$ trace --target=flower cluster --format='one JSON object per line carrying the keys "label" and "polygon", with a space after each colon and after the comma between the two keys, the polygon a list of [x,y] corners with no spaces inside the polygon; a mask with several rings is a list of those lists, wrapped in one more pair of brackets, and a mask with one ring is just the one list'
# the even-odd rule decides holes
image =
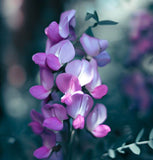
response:
{"label": "flower cluster", "polygon": [[107,41],[92,37],[84,33],[81,37],[79,42],[84,50],[84,55],[79,57],[75,56],[76,49],[73,44],[77,41],[75,32],[74,28],[76,23],[75,16],[75,10],[70,10],[61,14],[60,20],[59,24],[55,22],[53,22],[45,29],[45,33],[47,37],[46,48],[45,52],[36,53],[32,58],[35,63],[39,65],[40,69],[40,80],[41,84],[34,86],[30,88],[30,92],[34,97],[43,101],[41,110],[42,114],[32,109],[31,114],[32,122],[29,124],[35,134],[40,135],[43,141],[43,146],[34,151],[34,156],[39,159],[47,158],[53,150],[56,145],[58,138],[59,131],[63,131],[64,127],[65,120],[71,119],[73,120],[72,124],[74,129],[82,129],[86,127],[88,131],[96,137],[103,137],[107,135],[111,130],[109,126],[102,124],[106,119],[107,115],[106,109],[104,105],[99,103],[94,105],[94,99],[100,99],[107,94],[108,89],[106,85],[102,83],[100,75],[98,71],[98,66],[104,66],[110,62],[110,57],[106,51],[108,45]]}

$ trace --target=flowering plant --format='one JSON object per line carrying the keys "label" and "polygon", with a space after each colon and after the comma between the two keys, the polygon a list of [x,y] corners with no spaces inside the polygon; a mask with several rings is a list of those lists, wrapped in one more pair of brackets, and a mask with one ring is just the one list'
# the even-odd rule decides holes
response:
{"label": "flowering plant", "polygon": [[[98,71],[98,67],[102,67],[110,62],[110,57],[106,50],[108,46],[107,40],[102,40],[89,35],[85,33],[82,34],[79,42],[75,32],[75,27],[76,23],[75,14],[75,10],[70,10],[61,14],[59,25],[56,21],[49,24],[49,26],[44,30],[47,37],[46,48],[45,52],[40,52],[33,55],[32,60],[40,67],[40,85],[36,85],[30,88],[31,95],[40,100],[42,100],[41,114],[34,110],[31,111],[32,122],[28,124],[32,127],[33,132],[41,137],[43,142],[42,146],[34,151],[34,156],[39,159],[48,158],[51,154],[51,158],[55,157],[54,152],[63,152],[63,143],[62,143],[64,135],[67,134],[67,136],[71,135],[71,138],[68,138],[70,144],[74,135],[74,131],[78,129],[82,129],[86,128],[94,137],[100,138],[106,136],[111,130],[108,125],[103,124],[107,117],[107,111],[105,106],[100,103],[95,104],[93,99],[100,99],[108,93],[108,86],[102,83],[100,75]],[[111,21],[100,21],[97,17],[96,19],[99,24],[106,23],[114,23]],[[88,13],[86,19],[95,18],[95,16]],[[76,47],[75,43],[80,43],[82,50],[80,50]],[[70,155],[68,149],[66,155],[66,156]],[[98,17],[95,11],[94,14]]]}

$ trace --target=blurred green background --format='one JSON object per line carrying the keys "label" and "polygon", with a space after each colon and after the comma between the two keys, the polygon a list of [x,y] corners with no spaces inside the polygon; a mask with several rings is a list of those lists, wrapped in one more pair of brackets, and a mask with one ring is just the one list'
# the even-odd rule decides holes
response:
{"label": "blurred green background", "polygon": [[[133,142],[139,131],[143,128],[145,129],[144,139],[148,140],[148,135],[153,125],[153,73],[153,42],[153,12],[153,0],[61,0],[0,0],[0,47],[1,51],[0,56],[0,97],[1,101],[0,106],[0,160],[31,160],[35,159],[32,154],[34,150],[40,146],[41,142],[39,138],[33,134],[28,125],[30,121],[30,110],[33,108],[39,111],[41,102],[33,98],[29,92],[29,88],[38,82],[38,66],[32,62],[32,55],[37,52],[44,51],[45,47],[46,37],[44,33],[44,28],[48,26],[51,21],[59,21],[61,12],[71,9],[76,9],[76,32],[78,36],[90,25],[94,23],[92,20],[85,22],[85,16],[87,11],[92,13],[96,10],[101,20],[107,19],[119,22],[117,26],[99,26],[93,29],[95,37],[108,40],[109,44],[108,51],[111,56],[111,63],[104,67],[99,69],[103,83],[107,84],[109,88],[108,95],[103,98],[100,102],[105,104],[108,110],[108,117],[106,123],[112,128],[112,132],[107,137],[100,139],[96,139],[89,135],[84,131],[80,131],[79,140],[73,149],[73,155],[74,159],[99,159],[95,155],[100,155],[112,147],[119,146],[125,141],[129,143]],[[147,146],[142,146],[142,152],[140,156],[135,156],[129,151],[124,155],[118,155],[116,159],[125,159],[130,160],[134,159],[141,160],[153,160],[153,151]],[[137,31],[140,36],[135,38]],[[149,17],[143,16],[146,12]],[[149,27],[145,24],[150,22]],[[145,28],[140,27],[144,25]]]}

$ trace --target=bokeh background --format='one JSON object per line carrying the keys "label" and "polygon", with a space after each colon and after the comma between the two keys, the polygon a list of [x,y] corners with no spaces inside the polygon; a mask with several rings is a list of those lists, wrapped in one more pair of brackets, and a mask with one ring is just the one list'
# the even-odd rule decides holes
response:
{"label": "bokeh background", "polygon": [[[94,24],[92,20],[85,22],[85,16],[87,11],[92,13],[96,10],[101,20],[107,19],[119,22],[117,26],[99,26],[93,29],[94,35],[99,38],[109,40],[109,46],[108,51],[111,56],[111,63],[104,67],[99,69],[103,83],[107,84],[109,88],[108,95],[103,98],[100,102],[105,104],[108,110],[108,117],[106,123],[112,128],[112,132],[106,137],[102,139],[96,139],[89,135],[85,131],[81,131],[79,136],[80,140],[76,144],[72,150],[74,159],[99,159],[95,155],[100,155],[107,151],[109,148],[119,146],[124,142],[130,143],[133,142],[139,131],[143,128],[145,129],[144,140],[148,140],[148,135],[153,126],[153,0],[62,0],[0,0],[0,65],[0,131],[0,160],[35,160],[32,154],[34,150],[40,146],[41,142],[39,138],[33,134],[28,125],[30,121],[30,110],[33,108],[40,111],[40,101],[33,98],[29,93],[29,88],[38,82],[38,66],[33,63],[31,58],[34,53],[45,50],[46,37],[44,33],[44,29],[52,21],[59,21],[60,13],[66,10],[72,9],[76,9],[76,19],[77,23],[76,30],[77,35],[80,35],[89,25]],[[125,159],[130,160],[134,159],[141,160],[153,160],[153,151],[147,145],[141,146],[142,152],[140,156],[133,155],[128,149],[125,155],[118,154],[116,160]],[[105,159],[109,159],[107,156]]]}

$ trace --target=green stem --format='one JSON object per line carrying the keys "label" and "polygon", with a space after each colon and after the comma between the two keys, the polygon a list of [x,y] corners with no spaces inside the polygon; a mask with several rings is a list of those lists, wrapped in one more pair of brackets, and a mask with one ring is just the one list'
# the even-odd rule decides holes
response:
{"label": "green stem", "polygon": [[75,134],[75,130],[72,130],[71,133],[70,141],[69,141],[68,154],[68,160],[71,160],[72,158],[72,148],[74,147],[72,147]]}
{"label": "green stem", "polygon": [[[128,148],[134,144],[139,145],[148,144],[150,140],[145,141],[137,142],[136,142],[126,145],[119,147],[113,150],[115,151],[122,150]],[[104,157],[108,156],[109,154],[107,153],[109,152],[105,153],[101,156],[101,158]]]}

